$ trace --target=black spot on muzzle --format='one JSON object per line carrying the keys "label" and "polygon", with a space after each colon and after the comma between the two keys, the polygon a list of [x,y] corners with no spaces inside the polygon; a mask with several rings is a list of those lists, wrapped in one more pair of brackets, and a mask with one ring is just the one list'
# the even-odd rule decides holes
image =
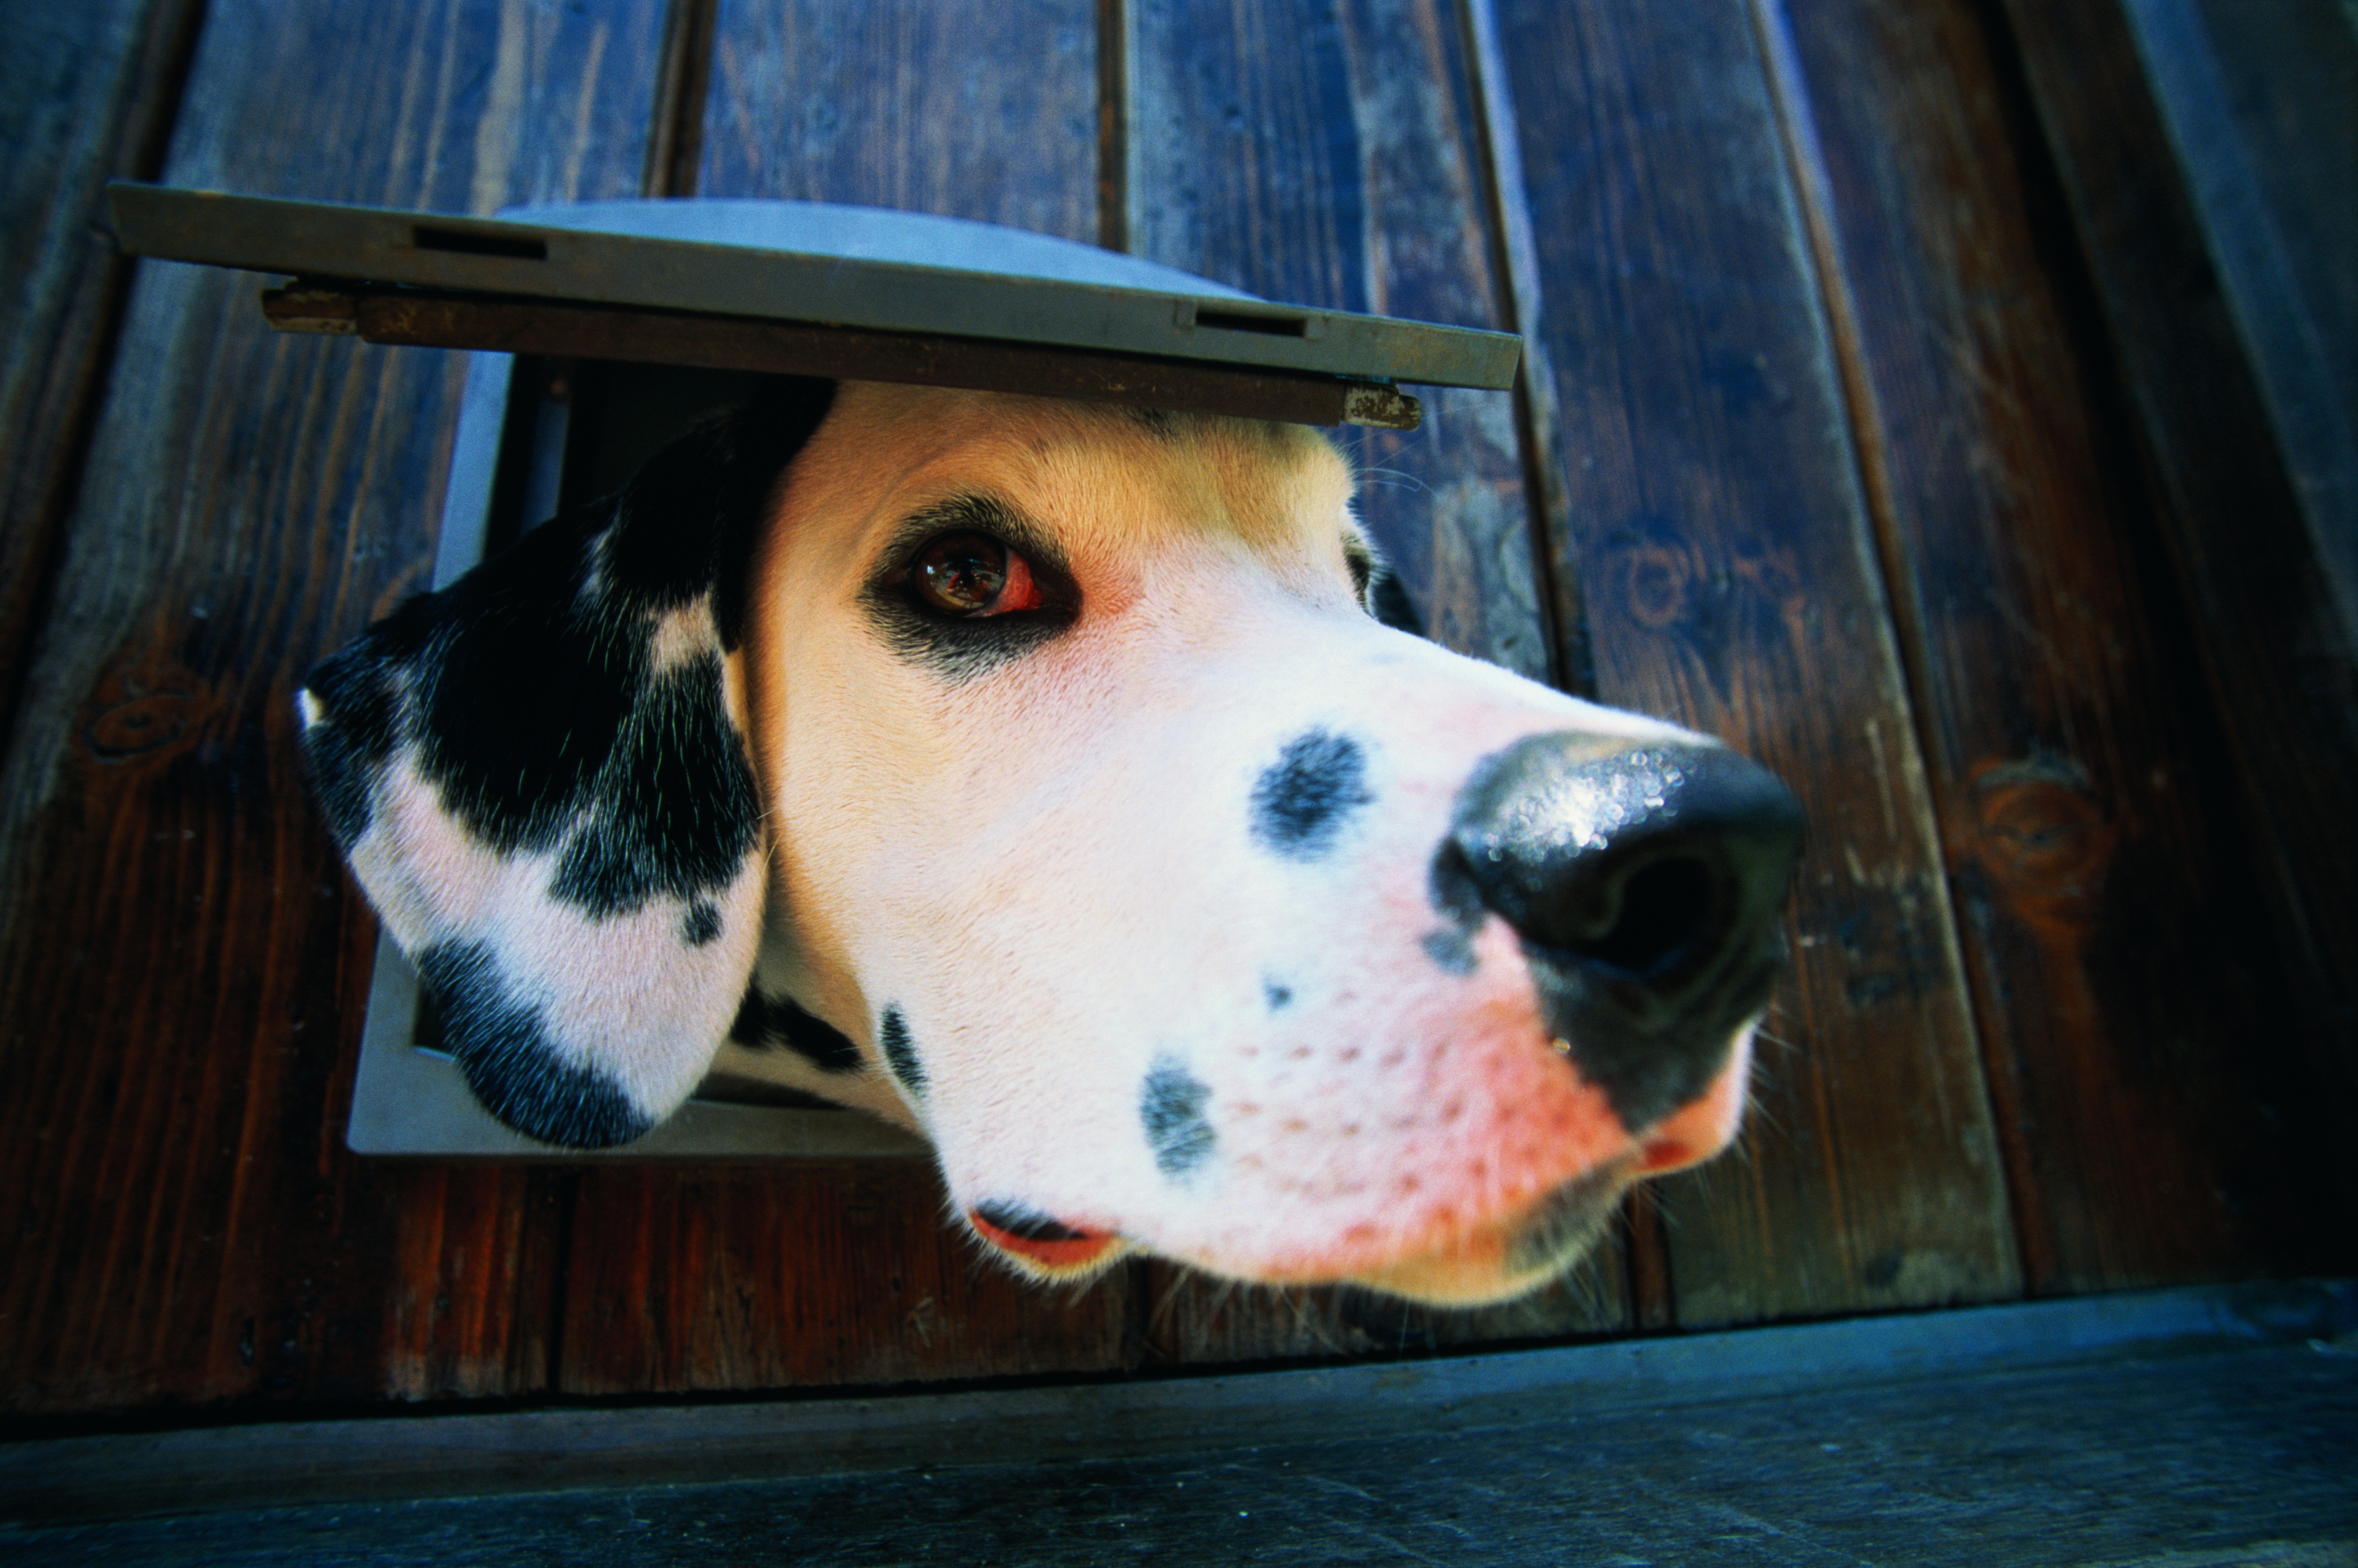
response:
{"label": "black spot on muzzle", "polygon": [[897,1006],[887,1006],[882,1013],[879,1034],[881,1047],[894,1076],[912,1095],[922,1098],[927,1089],[928,1080],[924,1065],[903,1015]]}
{"label": "black spot on muzzle", "polygon": [[1459,793],[1451,832],[1436,853],[1430,883],[1433,903],[1452,926],[1426,943],[1444,968],[1487,916],[1496,913],[1518,933],[1551,1028],[1628,1129],[1642,1130],[1702,1094],[1720,1069],[1735,1029],[1764,1005],[1781,954],[1776,918],[1801,849],[1804,821],[1797,800],[1768,773],[1736,753],[1715,747],[1658,743],[1596,756],[1596,737],[1563,733],[1528,737],[1482,761]]}
{"label": "black spot on muzzle", "polygon": [[1347,736],[1315,728],[1288,742],[1277,761],[1260,773],[1251,795],[1251,831],[1256,841],[1284,859],[1314,860],[1329,849],[1351,813],[1374,799],[1365,784],[1365,756],[1358,742]]}
{"label": "black spot on muzzle", "polygon": [[1212,1154],[1217,1137],[1204,1110],[1211,1094],[1209,1087],[1192,1076],[1179,1061],[1168,1055],[1156,1058],[1143,1082],[1141,1102],[1141,1123],[1160,1172],[1168,1179],[1182,1179],[1199,1168]]}

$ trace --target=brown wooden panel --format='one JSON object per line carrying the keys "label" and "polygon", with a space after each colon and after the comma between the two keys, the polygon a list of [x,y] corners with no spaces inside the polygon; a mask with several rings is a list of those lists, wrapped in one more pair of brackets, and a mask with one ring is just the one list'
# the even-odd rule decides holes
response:
{"label": "brown wooden panel", "polygon": [[[1130,1282],[1125,1272],[1078,1296],[1023,1287],[947,1227],[939,1180],[925,1166],[882,1162],[683,1173],[602,1170],[582,1181],[571,1234],[559,1386],[585,1393],[960,1378],[1115,1367],[1123,1362]],[[723,0],[718,17],[698,193],[713,197],[779,197],[915,208],[1091,239],[1096,226],[1096,13],[1084,0],[1014,5],[849,6]]]}
{"label": "brown wooden panel", "polygon": [[[1133,106],[1128,118],[1130,232],[1133,252],[1279,300],[1495,329],[1509,328],[1487,198],[1487,158],[1455,10],[1446,0],[1356,0],[1341,5],[1258,0],[1251,4],[1140,5],[1135,12]],[[1444,643],[1544,680],[1551,665],[1537,596],[1513,397],[1506,393],[1412,388],[1427,400],[1424,426],[1412,435],[1346,435],[1364,476],[1359,512],[1402,576],[1431,634]]]}
{"label": "brown wooden panel", "polygon": [[2068,1292],[2347,1263],[2331,1174],[2320,1167],[2333,1130],[2290,1044],[2301,1030],[2282,952],[2266,938],[2263,888],[2157,524],[2136,486],[2106,481],[2128,456],[2104,436],[2104,364],[2085,367],[2058,287],[2031,222],[2042,211],[2015,152],[2028,133],[1996,71],[1979,6],[1959,0],[1892,7],[1866,0],[1792,0],[1762,7],[1785,55],[1828,260],[1844,283],[1836,297],[1904,625],[1995,1099],[2000,1104],[2029,1288]]}
{"label": "brown wooden panel", "polygon": [[[0,1231],[12,1238],[0,1299],[0,1400],[20,1412],[181,1401],[513,1393],[545,1385],[556,1176],[362,1163],[342,1151],[343,1119],[373,933],[305,795],[292,740],[297,676],[425,574],[458,384],[455,356],[270,334],[254,301],[259,279],[152,264],[141,267],[0,791],[0,1029],[10,1092],[0,1108]],[[571,6],[211,3],[163,174],[175,183],[482,212],[515,200],[629,194],[640,178],[659,8],[643,0]]]}
{"label": "brown wooden panel", "polygon": [[[1339,5],[1265,0],[1250,5],[1185,4],[1136,7],[1132,63],[1135,101],[1128,119],[1130,232],[1136,252],[1274,299],[1492,328],[1509,324],[1489,211],[1480,115],[1455,7],[1437,0],[1357,0]],[[1412,435],[1357,437],[1361,514],[1396,565],[1437,641],[1545,679],[1550,661],[1537,597],[1513,395],[1416,389],[1428,397],[1425,427]],[[1157,1266],[1146,1340],[1154,1357],[1203,1363],[1401,1350],[1601,1331],[1627,1321],[1618,1260],[1609,1250],[1584,1272],[1530,1300],[1484,1313],[1428,1312],[1350,1291],[1250,1291]]]}
{"label": "brown wooden panel", "polygon": [[109,340],[118,322],[129,272],[95,221],[99,189],[106,178],[152,174],[195,32],[197,7],[189,0],[23,0],[0,19],[0,735],[7,732],[82,446],[87,440]]}
{"label": "brown wooden panel", "polygon": [[[2346,639],[2315,538],[2310,534],[2115,0],[2060,6],[2007,1],[2004,7],[2117,362],[2183,589],[2195,609],[2201,654],[2242,789],[2253,854],[2271,887],[2269,935],[2281,946],[2296,979],[2304,1074],[2330,1097],[2324,1113],[2345,1126],[2358,1100],[2358,653]],[[2358,1207],[2358,1166],[2328,1147],[2345,1213]]]}
{"label": "brown wooden panel", "polygon": [[708,195],[835,201],[948,214],[1092,242],[1098,237],[1097,7],[1087,0],[892,0],[850,5],[822,0],[720,0],[698,191]]}
{"label": "brown wooden panel", "polygon": [[2018,1287],[2013,1237],[1912,719],[1814,276],[1789,180],[1765,68],[1744,0],[1617,0],[1570,8],[1518,1],[1496,8],[1537,254],[1540,296],[1522,308],[1546,345],[1561,429],[1569,518],[1555,545],[1563,571],[1583,583],[1600,696],[1717,732],[1781,773],[1809,806],[1813,832],[1789,922],[1797,962],[1772,1011],[1745,1142],[1721,1162],[1660,1185],[1678,1323],[1692,1325],[2005,1296]]}
{"label": "brown wooden panel", "polygon": [[1130,1280],[1120,1271],[1087,1291],[1047,1291],[1020,1281],[945,1222],[939,1180],[922,1163],[876,1161],[776,1169],[597,1170],[582,1176],[567,1290],[560,1387],[578,1394],[957,1379],[1045,1372],[1101,1370],[1119,1364],[1130,1306]]}

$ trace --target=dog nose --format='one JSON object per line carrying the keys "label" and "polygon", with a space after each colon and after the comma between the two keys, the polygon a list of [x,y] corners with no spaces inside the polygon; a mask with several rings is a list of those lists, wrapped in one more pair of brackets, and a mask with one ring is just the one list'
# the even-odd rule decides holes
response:
{"label": "dog nose", "polygon": [[1794,796],[1767,770],[1721,747],[1660,742],[1598,754],[1596,737],[1563,732],[1528,737],[1482,761],[1461,791],[1433,873],[1434,903],[1468,938],[1487,913],[1498,915],[1519,935],[1557,1045],[1606,1094],[1619,1120],[1636,1132],[1702,1095],[1725,1060],[1736,1030],[1765,1004],[1780,955],[1776,919],[1802,843],[1803,815]]}

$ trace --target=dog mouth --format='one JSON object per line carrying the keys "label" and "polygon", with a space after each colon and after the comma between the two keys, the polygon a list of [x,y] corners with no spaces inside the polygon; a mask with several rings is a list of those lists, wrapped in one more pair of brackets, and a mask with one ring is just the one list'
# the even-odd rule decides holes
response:
{"label": "dog mouth", "polygon": [[1633,1153],[1571,1178],[1513,1215],[1454,1236],[1433,1247],[1373,1269],[1352,1271],[1348,1283],[1433,1306],[1473,1308],[1516,1299],[1563,1275],[1588,1255],[1610,1227],[1621,1198],[1639,1174],[1639,1159]]}
{"label": "dog mouth", "polygon": [[1029,1273],[1047,1279],[1074,1279],[1092,1274],[1111,1263],[1129,1249],[1120,1233],[1071,1225],[1046,1214],[1017,1205],[988,1202],[967,1210],[966,1218],[979,1236]]}
{"label": "dog mouth", "polygon": [[[1634,1153],[1565,1182],[1515,1216],[1417,1255],[1349,1276],[1348,1283],[1436,1305],[1477,1306],[1520,1295],[1572,1268],[1595,1247],[1610,1225],[1621,1196],[1639,1173],[1641,1159]],[[1086,1281],[1133,1249],[1119,1232],[1072,1225],[1022,1206],[989,1202],[967,1210],[966,1218],[978,1235],[1027,1274],[1047,1281]]]}

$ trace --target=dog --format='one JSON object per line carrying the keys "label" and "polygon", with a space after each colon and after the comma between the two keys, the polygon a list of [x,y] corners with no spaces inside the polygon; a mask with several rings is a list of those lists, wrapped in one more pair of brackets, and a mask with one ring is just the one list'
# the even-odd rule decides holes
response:
{"label": "dog", "polygon": [[1353,517],[1350,469],[1311,427],[932,387],[785,380],[662,451],[614,496],[544,525],[448,589],[413,600],[314,670],[298,699],[315,792],[358,880],[438,1003],[449,1046],[481,1101],[507,1125],[554,1146],[612,1147],[645,1132],[718,1068],[865,1110],[930,1140],[958,1223],[1028,1276],[1079,1281],[1141,1250],[1244,1281],[1347,1281],[1433,1304],[1509,1300],[1557,1276],[1594,1240],[1629,1183],[1701,1162],[1730,1142],[1742,1112],[1751,1039],[1782,957],[1777,920],[1803,832],[1795,799],[1768,773],[1703,735],[1579,700],[1383,624],[1370,611],[1384,569]]}

